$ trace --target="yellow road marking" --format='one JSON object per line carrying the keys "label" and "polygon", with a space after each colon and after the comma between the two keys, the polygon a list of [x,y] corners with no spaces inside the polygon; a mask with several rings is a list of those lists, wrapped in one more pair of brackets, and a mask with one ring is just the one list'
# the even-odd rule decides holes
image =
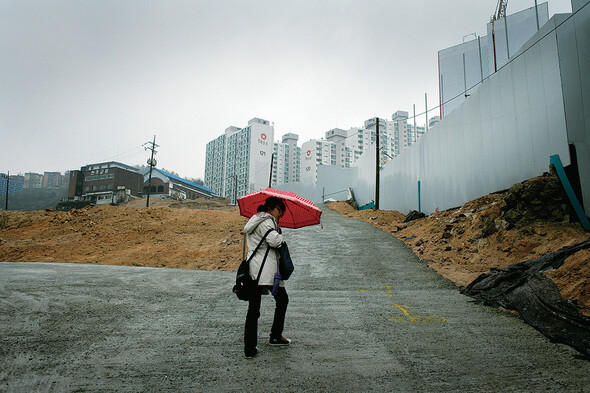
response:
{"label": "yellow road marking", "polygon": [[[394,316],[386,320],[394,322],[411,323],[418,322],[435,323],[443,323],[447,322],[447,318],[436,316],[424,316],[416,315],[410,312],[411,306],[398,304],[394,304],[390,307],[397,308],[404,316]],[[360,289],[359,292],[385,292],[386,297],[394,297],[395,295],[390,285],[382,285],[386,290],[380,289]]]}

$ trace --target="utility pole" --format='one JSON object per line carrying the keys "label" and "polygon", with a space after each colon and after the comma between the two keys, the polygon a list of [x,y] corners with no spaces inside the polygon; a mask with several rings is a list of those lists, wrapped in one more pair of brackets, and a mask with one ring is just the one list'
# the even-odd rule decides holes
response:
{"label": "utility pole", "polygon": [[271,156],[270,172],[269,181],[269,186],[267,187],[271,188],[272,179],[273,171],[274,157],[274,153],[272,153]]}
{"label": "utility pole", "polygon": [[425,128],[425,132],[428,132],[428,110],[427,97],[427,93],[425,93],[425,111],[426,121]]}
{"label": "utility pole", "polygon": [[6,175],[2,173],[2,177],[6,178],[6,183],[5,208],[6,212],[8,209],[8,205],[9,187],[9,170]]}
{"label": "utility pole", "polygon": [[534,1],[535,7],[536,20],[537,32],[540,28],[539,19],[538,11],[538,7],[537,0]]}
{"label": "utility pole", "polygon": [[416,121],[416,117],[415,104],[413,104],[413,118],[414,122],[413,133],[413,137],[415,143],[417,140],[417,134]]}
{"label": "utility pole", "polygon": [[466,73],[466,66],[465,55],[464,53],[462,58],[463,62],[463,68],[464,86],[464,97],[466,98],[468,97],[467,90]]}
{"label": "utility pole", "polygon": [[156,160],[154,160],[154,154],[157,153],[156,148],[160,146],[155,143],[156,138],[155,134],[154,137],[153,142],[146,142],[144,145],[144,149],[147,150],[151,150],[151,157],[147,162],[150,167],[148,185],[147,199],[146,204],[146,208],[149,207],[149,203],[151,184],[151,180],[153,167],[157,164]]}
{"label": "utility pole", "polygon": [[377,116],[376,118],[376,172],[375,196],[374,206],[375,204],[375,210],[379,210],[379,197],[380,175],[380,146],[379,139],[380,141],[379,128],[379,119]]}
{"label": "utility pole", "polygon": [[238,175],[236,174],[234,174],[234,203],[237,204],[237,187]]}

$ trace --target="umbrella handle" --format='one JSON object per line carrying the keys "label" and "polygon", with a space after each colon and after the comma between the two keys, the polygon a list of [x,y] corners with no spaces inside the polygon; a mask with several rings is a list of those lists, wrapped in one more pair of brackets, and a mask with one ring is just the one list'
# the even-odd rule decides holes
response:
{"label": "umbrella handle", "polygon": [[246,233],[244,233],[243,250],[243,256],[242,260],[245,260],[246,256],[246,240],[247,242],[246,235],[247,237]]}

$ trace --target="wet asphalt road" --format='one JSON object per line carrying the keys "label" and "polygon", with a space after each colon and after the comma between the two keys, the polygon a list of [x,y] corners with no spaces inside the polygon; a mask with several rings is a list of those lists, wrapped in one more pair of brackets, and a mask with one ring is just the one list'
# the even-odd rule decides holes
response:
{"label": "wet asphalt road", "polygon": [[338,392],[389,391],[534,391],[590,391],[590,362],[576,358],[575,350],[560,344],[553,344],[515,315],[471,303],[450,283],[420,262],[400,241],[366,223],[342,217],[328,210],[323,214],[323,229],[318,226],[299,230],[284,230],[297,269],[287,284],[290,299],[284,336],[294,339],[291,347],[272,347],[267,344],[274,305],[271,297],[264,297],[259,329],[261,355],[248,361],[242,357],[242,332],[247,303],[237,300],[230,291],[235,273],[67,264],[0,263],[0,392],[61,391],[139,392],[182,391],[315,391]]}

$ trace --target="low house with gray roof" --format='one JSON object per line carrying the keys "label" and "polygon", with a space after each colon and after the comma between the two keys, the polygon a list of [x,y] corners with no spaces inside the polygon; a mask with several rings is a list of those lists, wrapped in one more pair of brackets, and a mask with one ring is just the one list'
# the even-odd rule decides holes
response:
{"label": "low house with gray roof", "polygon": [[[182,200],[185,199],[193,200],[202,197],[206,197],[210,198],[216,196],[213,191],[203,186],[156,168],[152,168],[152,173],[150,189],[150,196],[168,196]],[[144,181],[143,194],[146,195],[148,191],[149,171],[144,174]]]}

